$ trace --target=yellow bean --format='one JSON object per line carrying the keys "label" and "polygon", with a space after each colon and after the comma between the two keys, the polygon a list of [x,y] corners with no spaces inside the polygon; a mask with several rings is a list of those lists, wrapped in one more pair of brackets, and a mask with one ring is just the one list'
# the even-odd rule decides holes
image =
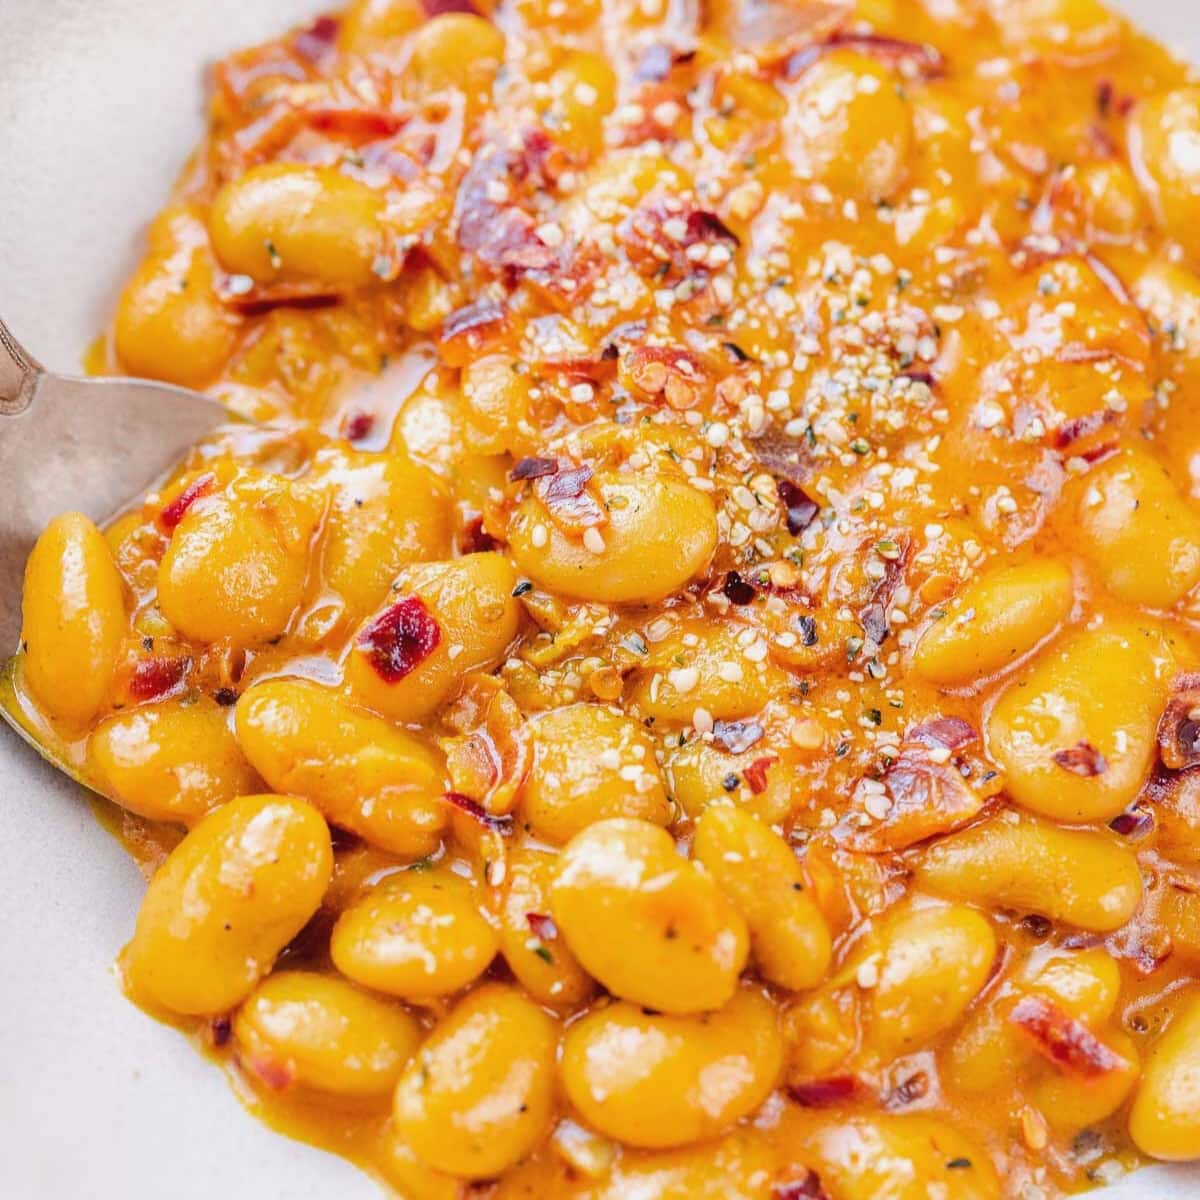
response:
{"label": "yellow bean", "polygon": [[913,671],[936,684],[953,686],[967,683],[1002,670],[1046,638],[1068,618],[1073,604],[1073,583],[1069,568],[1053,560],[1035,559],[1026,563],[992,570],[971,583],[947,604],[938,607],[945,611],[924,632],[913,653]]}
{"label": "yellow bean", "polygon": [[277,162],[254,166],[225,185],[213,201],[209,225],[214,251],[224,268],[262,283],[285,282],[313,283],[334,288],[365,286],[373,280],[373,266],[386,249],[381,222],[384,209],[383,194],[333,168]]}
{"label": "yellow bean", "polygon": [[207,816],[181,841],[149,883],[131,942],[122,955],[125,976],[134,998],[183,1014],[224,1013],[242,1001],[271,969],[276,956],[316,912],[331,876],[332,854],[329,831],[319,813],[305,801],[273,795],[239,797]]}
{"label": "yellow bean", "polygon": [[380,1135],[373,1161],[389,1184],[406,1200],[463,1200],[463,1188],[461,1180],[432,1168],[422,1161],[409,1144],[396,1130],[393,1122],[389,1120]]}
{"label": "yellow bean", "polygon": [[472,983],[488,966],[500,946],[495,931],[480,911],[476,890],[467,881],[446,870],[412,869],[390,876],[345,910],[333,928],[330,950],[335,965],[346,977],[377,991],[423,1002],[452,993]]}
{"label": "yellow bean", "polygon": [[494,1177],[533,1151],[548,1131],[552,1119],[555,1084],[556,1026],[545,1013],[515,990],[501,985],[484,985],[465,997],[432,1033],[403,1074],[396,1090],[393,1116],[396,1129],[424,1162],[442,1172],[469,1179]]}
{"label": "yellow bean", "polygon": [[423,91],[434,92],[452,88],[466,92],[469,98],[489,90],[496,73],[504,59],[505,41],[503,34],[489,20],[468,12],[449,12],[432,17],[413,35],[409,68],[411,78]]}
{"label": "yellow bean", "polygon": [[436,478],[400,453],[368,454],[329,451],[318,460],[319,478],[332,484],[332,499],[323,547],[322,566],[326,582],[344,601],[348,619],[357,622],[383,601],[396,574],[409,563],[446,556],[450,550],[451,520],[448,496]]}
{"label": "yellow bean", "polygon": [[782,1063],[782,1044],[772,1003],[754,988],[741,988],[723,1009],[703,1016],[671,1016],[654,1014],[622,1001],[592,1013],[570,1026],[563,1043],[561,1077],[568,1099],[590,1126],[629,1145],[652,1148],[680,1146],[712,1138],[759,1107],[776,1084]]}
{"label": "yellow bean", "polygon": [[1185,86],[1149,97],[1136,106],[1130,124],[1130,153],[1149,189],[1149,198],[1167,232],[1180,242],[1192,260],[1200,259],[1200,235],[1194,217],[1195,196],[1200,189],[1200,167],[1192,150],[1200,134],[1200,86]]}
{"label": "yellow bean", "polygon": [[1101,1027],[1110,1019],[1120,991],[1120,970],[1115,960],[1101,948],[1080,951],[1054,951],[1046,961],[1026,962],[1010,985],[975,1010],[946,1051],[944,1059],[945,1078],[954,1087],[968,1093],[984,1093],[1009,1085],[1032,1068],[1037,1073],[1043,1065],[1042,1080],[1056,1069],[1041,1059],[1032,1042],[1021,1034],[1008,1016],[1019,999],[1030,994],[1047,998],[1068,1015],[1090,1027]]}
{"label": "yellow bean", "polygon": [[[502,555],[490,552],[465,556],[451,561],[413,565],[403,570],[393,587],[393,599],[362,625],[355,636],[346,667],[346,678],[351,694],[367,706],[398,722],[418,721],[442,706],[468,672],[496,666],[517,634],[520,608],[511,594],[518,580],[509,563]],[[415,599],[424,611],[423,624],[431,619],[437,630],[433,647],[411,666],[394,667],[393,649],[404,650],[404,646],[396,644],[396,627],[390,615],[400,603],[407,612]]]}
{"label": "yellow bean", "polygon": [[771,699],[786,695],[789,676],[769,660],[757,659],[755,645],[765,649],[761,639],[743,639],[744,631],[729,624],[678,632],[655,645],[629,699],[641,712],[658,720],[691,723],[696,709],[703,708],[713,719],[726,720],[758,714]]}
{"label": "yellow bean", "polygon": [[795,1127],[786,1121],[779,1136],[786,1137],[789,1149],[814,1168],[830,1200],[931,1200],[999,1200],[1002,1190],[988,1152],[946,1122],[924,1114],[886,1115],[817,1114],[806,1111],[796,1114]]}
{"label": "yellow bean", "polygon": [[1136,1049],[1131,1039],[1118,1028],[1105,1031],[1102,1041],[1105,1048],[1116,1060],[1115,1065],[1091,1078],[1081,1079],[1068,1072],[1047,1068],[1035,1082],[1030,1093],[1033,1104],[1043,1114],[1052,1130],[1070,1136],[1104,1121],[1123,1105],[1138,1081],[1140,1064]]}
{"label": "yellow bean", "polygon": [[420,1025],[404,1008],[371,995],[338,978],[305,971],[280,971],[267,978],[243,1004],[232,1023],[238,1058],[245,1069],[275,1091],[292,1086],[348,1097],[383,1097],[391,1091],[421,1039]]}
{"label": "yellow bean", "polygon": [[425,12],[420,0],[355,0],[344,13],[338,39],[340,48],[353,53],[363,53],[392,46],[401,38],[421,25],[425,19]]}
{"label": "yellow bean", "polygon": [[237,481],[224,491],[201,497],[190,505],[173,533],[158,572],[158,602],[169,622],[189,639],[208,643],[227,638],[240,643],[265,642],[285,632],[302,600],[307,579],[310,545],[324,509],[319,495],[276,476],[265,475]]}
{"label": "yellow bean", "polygon": [[522,986],[535,1000],[547,1005],[576,1005],[588,999],[595,990],[595,984],[578,963],[550,916],[551,907],[550,890],[557,856],[539,850],[522,849],[509,852],[504,879],[496,907],[501,953]]}
{"label": "yellow bean", "polygon": [[671,810],[654,757],[654,744],[638,721],[600,705],[578,704],[537,715],[527,725],[534,745],[534,762],[520,799],[520,814],[536,837],[561,846],[594,821],[614,817],[639,818],[661,826],[670,822]]}
{"label": "yellow bean", "polygon": [[1151,1049],[1130,1113],[1129,1124],[1130,1134],[1139,1149],[1151,1157],[1171,1161],[1188,1161],[1200,1158],[1200,995],[1194,992],[1178,997],[1176,1010],[1170,1024]]}
{"label": "yellow bean", "polygon": [[78,513],[66,513],[52,520],[37,541],[25,566],[21,641],[25,652],[22,664],[23,679],[44,709],[52,716],[77,725],[87,724],[107,700],[126,623],[123,584],[104,537],[88,518]]}
{"label": "yellow bean", "polygon": [[604,120],[614,107],[617,84],[614,70],[601,55],[585,52],[576,52],[569,55],[548,81],[553,103],[552,110],[557,136],[571,152],[581,155],[596,153],[604,146]]}
{"label": "yellow bean", "polygon": [[728,800],[733,793],[747,811],[769,824],[782,824],[802,797],[804,786],[798,773],[785,768],[782,763],[772,764],[765,773],[765,788],[758,793],[745,784],[745,772],[761,755],[761,748],[752,747],[741,754],[731,754],[699,739],[689,741],[669,754],[664,766],[669,793],[687,815],[695,821],[713,802]]}
{"label": "yellow bean", "polygon": [[850,51],[840,50],[826,55],[806,71],[784,121],[786,153],[799,177],[825,184],[837,194],[876,203],[893,194],[905,176],[912,138],[912,118],[908,102],[899,95],[894,76],[873,59]]}
{"label": "yellow bean", "polygon": [[492,354],[473,359],[464,366],[462,374],[463,411],[466,417],[466,440],[475,454],[494,455],[519,452],[524,442],[519,427],[529,419],[531,384],[527,367],[512,355]]}
{"label": "yellow bean", "polygon": [[1122,601],[1159,608],[1172,607],[1200,581],[1200,513],[1183,498],[1163,467],[1143,451],[1126,450],[1089,473],[1075,516],[1082,547],[1090,556],[1106,588]]}
{"label": "yellow bean", "polygon": [[[596,1183],[594,1192],[587,1200],[628,1200],[631,1196],[644,1200],[767,1200],[766,1182],[774,1173],[774,1157],[764,1137],[752,1130],[739,1130],[717,1141],[681,1150],[657,1151],[624,1150],[606,1178]],[[518,1200],[519,1192],[511,1196],[502,1193],[496,1200]]]}
{"label": "yellow bean", "polygon": [[1098,0],[990,0],[988,4],[1005,40],[1024,52],[1069,65],[1081,65],[1104,60],[1119,46],[1122,33],[1121,20]]}
{"label": "yellow bean", "polygon": [[696,825],[693,854],[737,907],[749,928],[753,952],[764,978],[785,988],[796,990],[814,987],[824,975],[831,959],[831,938],[821,913],[806,889],[798,859],[783,838],[755,817],[730,805],[710,806]]}
{"label": "yellow bean", "polygon": [[544,587],[569,597],[604,602],[632,602],[653,603],[680,589],[708,566],[717,541],[716,512],[709,497],[681,480],[663,477],[599,474],[594,483],[609,520],[600,530],[603,549],[593,549],[558,529],[532,491],[519,502],[510,519],[509,546],[520,570]]}
{"label": "yellow bean", "polygon": [[241,319],[224,305],[213,288],[214,264],[205,226],[197,214],[187,209],[169,209],[159,217],[151,231],[148,253],[121,293],[114,321],[114,340],[117,357],[130,374],[154,378],[187,387],[202,388],[210,384],[235,350]]}
{"label": "yellow bean", "polygon": [[1008,813],[942,839],[917,853],[914,866],[917,881],[937,893],[991,907],[1003,906],[1036,912],[1096,932],[1111,932],[1126,923],[1137,909],[1142,895],[1141,876],[1135,856],[1103,834],[1065,829],[1036,818]]}
{"label": "yellow bean", "polygon": [[601,157],[587,172],[577,193],[563,205],[562,220],[564,227],[585,227],[596,220],[615,223],[634,209],[643,197],[655,189],[680,193],[686,192],[692,185],[688,175],[663,154],[648,153],[640,149],[616,150]]}
{"label": "yellow bean", "polygon": [[595,823],[573,838],[561,855],[551,894],[553,919],[583,967],[615,995],[668,1013],[692,1013],[720,1007],[731,998],[749,949],[745,922],[706,872],[677,855],[671,835],[653,824],[632,819],[611,819]]}
{"label": "yellow bean", "polygon": [[1158,832],[1157,847],[1175,862],[1200,866],[1200,776],[1188,771],[1179,776],[1174,786],[1155,807],[1156,824]]}
{"label": "yellow bean", "polygon": [[1148,216],[1145,204],[1134,175],[1123,162],[1113,159],[1079,165],[1076,178],[1086,214],[1093,227],[1101,233],[1119,237],[1127,237],[1145,226]]}
{"label": "yellow bean", "polygon": [[900,910],[887,919],[878,935],[849,961],[844,975],[869,970],[876,983],[864,996],[870,1016],[866,1042],[885,1062],[924,1047],[958,1022],[989,979],[999,949],[992,928],[983,915],[965,906],[952,905]]}
{"label": "yellow bean", "polygon": [[1173,660],[1164,640],[1151,628],[1112,620],[1101,627],[1082,631],[1047,653],[997,700],[985,724],[990,752],[1007,773],[1007,788],[1016,801],[1039,814],[1073,822],[1108,820],[1120,813],[1134,798],[1148,777],[1155,755],[1155,729],[1166,700]]}
{"label": "yellow bean", "polygon": [[191,700],[172,699],[115,714],[97,726],[88,743],[88,766],[104,792],[128,810],[150,820],[191,824],[216,807],[236,797],[258,791],[262,782],[243,754],[229,726],[229,713],[214,701],[204,696]]}
{"label": "yellow bean", "polygon": [[371,714],[352,707],[326,687],[305,680],[275,679],[254,685],[243,694],[236,708],[236,735],[248,759],[276,791],[303,796],[317,806],[329,821],[402,858],[420,858],[436,850],[447,819],[443,799],[445,773],[438,755],[412,735]]}

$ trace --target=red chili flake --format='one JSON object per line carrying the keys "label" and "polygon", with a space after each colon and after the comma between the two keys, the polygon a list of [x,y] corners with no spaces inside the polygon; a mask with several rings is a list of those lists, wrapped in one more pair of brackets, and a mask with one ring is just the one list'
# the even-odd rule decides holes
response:
{"label": "red chili flake", "polygon": [[790,535],[796,536],[803,532],[814,520],[819,512],[819,506],[796,484],[789,479],[785,478],[777,480],[777,492],[786,509],[787,528]]}
{"label": "red chili flake", "polygon": [[509,314],[505,306],[493,300],[487,299],[469,304],[451,312],[442,323],[437,337],[444,358],[450,366],[462,366],[485,347],[500,338],[507,326]]}
{"label": "red chili flake", "polygon": [[345,424],[345,437],[348,441],[355,442],[361,441],[368,437],[373,430],[376,418],[374,414],[362,410],[358,410],[348,415]]}
{"label": "red chili flake", "polygon": [[501,544],[484,529],[482,516],[476,516],[466,524],[459,540],[459,548],[461,553],[465,554],[495,551]]}
{"label": "red chili flake", "polygon": [[457,239],[460,248],[474,254],[489,267],[520,271],[552,268],[558,260],[558,254],[536,234],[536,218],[516,204],[498,204],[489,194],[491,186],[497,182],[509,187],[512,181],[544,186],[552,181],[545,176],[552,154],[553,144],[543,132],[541,137],[528,136],[520,152],[496,151],[479,155],[461,183],[456,199]]}
{"label": "red chili flake", "polygon": [[744,606],[752,603],[757,593],[753,585],[748,582],[736,571],[729,571],[726,575],[722,588],[722,593],[733,604],[737,606]]}
{"label": "red chili flake", "polygon": [[954,751],[962,749],[979,740],[979,733],[970,723],[960,717],[944,716],[931,719],[909,729],[904,737],[906,741],[920,744],[932,749],[940,747]]}
{"label": "red chili flake", "polygon": [[1076,746],[1053,753],[1053,761],[1062,768],[1080,777],[1089,778],[1104,774],[1108,770],[1108,765],[1104,757],[1095,747],[1085,740],[1081,740]]}
{"label": "red chili flake", "polygon": [[678,411],[692,408],[700,399],[709,382],[707,372],[697,357],[688,351],[677,347],[649,346],[643,345],[631,348],[619,361],[618,378],[621,384],[636,395],[649,399],[663,398],[668,406]]}
{"label": "red chili flake", "polygon": [[908,379],[913,382],[922,384],[932,389],[936,386],[936,379],[932,372],[919,370],[906,370],[899,372],[899,377]]}
{"label": "red chili flake", "polygon": [[525,457],[518,461],[510,472],[510,480],[515,482],[523,480],[536,479],[557,474],[560,465],[556,459],[541,457]]}
{"label": "red chili flake", "polygon": [[882,35],[837,31],[824,42],[807,46],[791,56],[787,61],[785,72],[789,79],[794,79],[805,72],[827,53],[839,47],[852,49],[890,64],[904,64],[924,79],[938,78],[945,73],[945,57],[933,46]]}
{"label": "red chili flake", "polygon": [[549,507],[576,499],[582,496],[587,485],[593,475],[591,466],[583,465],[565,470],[559,470],[552,475],[547,475],[539,486],[539,494],[544,503]]}
{"label": "red chili flake", "polygon": [[866,606],[863,610],[860,618],[864,633],[868,640],[880,647],[889,635],[889,630],[886,613],[882,604],[878,603],[873,603]]}
{"label": "red chili flake", "polygon": [[959,828],[977,816],[984,802],[967,784],[953,764],[934,762],[926,746],[908,742],[881,777],[891,804],[883,816],[863,826],[859,819],[871,803],[864,787],[855,788],[856,806],[835,826],[834,837],[838,844],[856,852],[875,854],[901,851],[934,836]]}
{"label": "red chili flake", "polygon": [[247,276],[231,276],[223,275],[216,280],[215,289],[221,301],[243,315],[249,316],[258,315],[283,307],[302,309],[318,309],[333,306],[340,298],[324,285],[314,282],[294,282],[257,285]]}
{"label": "red chili flake", "polygon": [[810,1170],[801,1178],[776,1182],[772,1186],[771,1200],[828,1200],[827,1194],[823,1191],[819,1177],[815,1172]]}
{"label": "red chili flake", "polygon": [[1057,428],[1053,440],[1054,447],[1061,450],[1070,447],[1074,442],[1093,435],[1110,423],[1117,419],[1118,415],[1114,410],[1106,409],[1085,414],[1065,422]]}
{"label": "red chili flake", "polygon": [[147,700],[164,697],[178,690],[182,685],[191,664],[189,656],[175,657],[157,657],[140,659],[135,665],[128,686],[129,693],[134,699]]}
{"label": "red chili flake", "polygon": [[764,727],[758,721],[733,721],[717,720],[713,726],[713,741],[730,753],[739,754],[745,752],[754,746],[764,735]]}
{"label": "red chili flake", "polygon": [[340,30],[340,20],[334,16],[324,15],[317,17],[305,28],[295,35],[292,44],[296,53],[309,62],[318,63],[328,57],[333,50]]}
{"label": "red chili flake", "polygon": [[1096,1037],[1082,1022],[1070,1016],[1046,998],[1032,995],[1021,999],[1011,1011],[1010,1020],[1028,1036],[1039,1053],[1057,1066],[1085,1078],[1092,1078],[1119,1069],[1126,1064],[1124,1059]]}
{"label": "red chili flake", "polygon": [[441,639],[440,627],[419,597],[410,595],[401,598],[384,610],[365,627],[357,639],[357,646],[366,653],[373,668],[386,683],[395,683],[410,673],[437,647]]}
{"label": "red chili flake", "polygon": [[561,465],[557,473],[535,479],[534,486],[537,495],[556,524],[568,534],[581,534],[589,528],[601,525],[605,522],[605,514],[599,503],[586,489],[593,473],[592,468],[586,465],[562,469]]}
{"label": "red chili flake", "polygon": [[631,261],[646,273],[655,275],[662,284],[668,275],[675,280],[706,272],[709,268],[707,262],[689,257],[688,251],[695,245],[740,244],[737,235],[713,212],[676,197],[668,199],[656,198],[646,201],[633,211],[618,229],[618,235]]}
{"label": "red chili flake", "polygon": [[1148,836],[1155,826],[1154,815],[1148,807],[1139,805],[1130,810],[1122,813],[1109,822],[1109,828],[1119,835],[1132,840],[1141,840]]}
{"label": "red chili flake", "polygon": [[[782,425],[773,424],[754,442],[755,453],[762,466],[778,480],[786,480],[801,490],[806,479],[812,474],[814,465],[813,448],[806,435],[794,436],[785,432]],[[787,498],[781,494],[782,498],[787,505]]]}
{"label": "red chili flake", "polygon": [[790,1085],[786,1089],[788,1096],[796,1103],[804,1107],[816,1108],[833,1106],[848,1102],[860,1095],[862,1088],[860,1081],[852,1075],[842,1075]]}
{"label": "red chili flake", "polygon": [[1200,765],[1200,720],[1196,719],[1200,714],[1200,673],[1186,673],[1177,677],[1172,684],[1172,694],[1157,726],[1157,739],[1161,761],[1169,770],[1183,770]]}
{"label": "red chili flake", "polygon": [[382,107],[363,104],[331,104],[311,107],[304,110],[304,122],[314,130],[355,139],[372,140],[394,136],[409,122],[409,116]]}
{"label": "red chili flake", "polygon": [[430,18],[449,13],[465,13],[479,16],[483,15],[477,6],[469,0],[421,0],[421,6],[426,17]]}
{"label": "red chili flake", "polygon": [[554,940],[558,935],[557,925],[549,915],[535,912],[526,912],[526,921],[534,935],[544,942]]}
{"label": "red chili flake", "polygon": [[754,760],[742,773],[752,792],[760,795],[767,787],[767,770],[778,761],[777,756],[770,755]]}
{"label": "red chili flake", "polygon": [[216,483],[216,477],[211,474],[204,474],[194,480],[170,502],[164,506],[159,515],[159,522],[164,529],[170,531],[176,528],[195,501],[212,491]]}
{"label": "red chili flake", "polygon": [[244,1067],[260,1082],[272,1091],[281,1092],[289,1088],[295,1080],[294,1070],[289,1065],[268,1059],[251,1058],[239,1060]]}
{"label": "red chili flake", "polygon": [[686,219],[685,247],[702,242],[728,241],[740,246],[740,238],[711,210],[695,208],[688,212]]}
{"label": "red chili flake", "polygon": [[222,1047],[230,1041],[232,1034],[232,1021],[226,1014],[212,1019],[210,1026],[210,1036],[214,1047]]}
{"label": "red chili flake", "polygon": [[513,819],[509,816],[500,816],[489,813],[476,801],[460,793],[451,791],[443,794],[444,800],[453,807],[464,813],[478,823],[504,836],[510,836],[513,828]]}
{"label": "red chili flake", "polygon": [[1111,80],[1105,79],[1098,83],[1096,89],[1096,106],[1100,117],[1107,117],[1110,112],[1115,93],[1115,89]]}

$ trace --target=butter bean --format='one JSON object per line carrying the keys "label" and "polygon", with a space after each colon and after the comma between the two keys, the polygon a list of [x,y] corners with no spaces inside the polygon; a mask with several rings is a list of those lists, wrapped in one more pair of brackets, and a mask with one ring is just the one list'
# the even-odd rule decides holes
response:
{"label": "butter bean", "polygon": [[446,822],[444,768],[437,754],[413,735],[346,703],[334,691],[307,680],[273,679],[254,685],[241,696],[236,709],[236,733],[245,755],[274,789],[308,798],[332,823],[355,833],[372,844],[405,858],[420,858],[436,849]]}
{"label": "butter bean", "polygon": [[342,913],[331,936],[331,955],[337,968],[349,978],[375,990],[418,1001],[428,1001],[470,985],[488,966],[500,945],[492,926],[480,912],[478,894],[467,881],[446,870],[411,869],[388,877]]}
{"label": "butter bean", "polygon": [[54,519],[36,542],[25,567],[21,641],[26,653],[21,664],[24,681],[48,714],[74,725],[86,724],[107,700],[126,623],[123,584],[104,536],[88,518],[78,513],[67,513]]}
{"label": "butter bean", "polygon": [[374,1098],[388,1095],[421,1039],[419,1023],[401,1007],[378,998],[335,977],[304,971],[282,971],[272,974],[245,1001],[234,1019],[233,1028],[238,1057],[244,1068],[270,1088],[277,1090],[293,1086],[339,1096]]}
{"label": "butter bean", "polygon": [[678,856],[670,834],[647,822],[629,819],[609,819],[592,825],[573,838],[561,855],[551,892],[552,916],[582,967],[615,995],[668,1013],[692,1013],[720,1007],[732,997],[749,949],[745,922],[706,872]]}
{"label": "butter bean", "polygon": [[500,985],[485,985],[472,992],[439,1024],[403,1073],[396,1090],[393,1117],[397,1131],[428,1166],[465,1179],[482,1179],[496,1176],[531,1152],[548,1131],[552,1118],[555,1082],[556,1027],[549,1017],[516,990]]}
{"label": "butter bean", "polygon": [[749,987],[737,991],[725,1007],[703,1016],[654,1015],[623,1001],[590,1014],[572,1025],[564,1038],[561,1071],[564,1088],[572,1104],[592,1127],[629,1145],[652,1148],[679,1146],[711,1138],[759,1107],[777,1082],[782,1060],[782,1045],[772,1004],[762,994]]}
{"label": "butter bean", "polygon": [[239,797],[208,815],[181,841],[149,883],[133,936],[121,960],[133,998],[185,1015],[225,1013],[245,998],[271,969],[277,955],[316,912],[331,876],[332,854],[329,831],[319,813],[305,801],[273,795]]}

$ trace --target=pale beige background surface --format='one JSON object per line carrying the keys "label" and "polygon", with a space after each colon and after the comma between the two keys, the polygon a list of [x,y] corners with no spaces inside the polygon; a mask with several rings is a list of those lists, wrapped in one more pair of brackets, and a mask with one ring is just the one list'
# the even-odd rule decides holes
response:
{"label": "pale beige background surface", "polygon": [[[243,1113],[221,1076],[173,1032],[150,1021],[122,999],[110,972],[112,959],[130,931],[143,883],[127,857],[94,822],[78,796],[0,726],[0,1198],[18,1200],[372,1200],[379,1192],[365,1177],[339,1161],[271,1134]],[[104,320],[118,281],[132,263],[144,223],[158,208],[200,127],[201,66],[224,51],[270,34],[324,7],[319,0],[0,0],[0,312],[46,364],[69,371]],[[1131,0],[1125,6],[1145,24],[1200,61],[1200,0]],[[1200,1172],[1145,1176],[1105,1195],[1105,1200],[1200,1200]]]}

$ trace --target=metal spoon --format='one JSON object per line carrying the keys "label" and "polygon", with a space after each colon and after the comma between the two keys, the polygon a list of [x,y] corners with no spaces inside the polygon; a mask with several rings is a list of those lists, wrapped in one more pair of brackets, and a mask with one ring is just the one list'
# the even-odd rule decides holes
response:
{"label": "metal spoon", "polygon": [[[99,522],[118,513],[132,495],[164,474],[196,441],[234,419],[222,405],[200,394],[170,385],[128,378],[86,379],[55,374],[45,370],[18,342],[0,320],[0,661],[17,646],[21,624],[21,595],[25,561],[39,533],[54,516],[65,510],[81,511]],[[69,769],[19,722],[0,697],[0,715],[55,763]]]}

